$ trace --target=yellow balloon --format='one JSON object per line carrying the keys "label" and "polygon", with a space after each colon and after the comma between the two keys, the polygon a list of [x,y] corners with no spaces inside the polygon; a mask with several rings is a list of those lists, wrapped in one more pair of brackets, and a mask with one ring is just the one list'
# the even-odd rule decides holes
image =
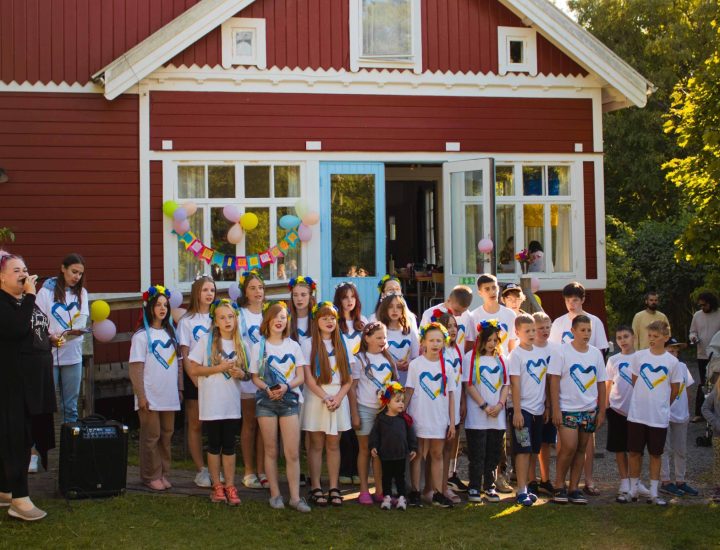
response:
{"label": "yellow balloon", "polygon": [[106,301],[102,300],[97,300],[92,303],[90,309],[90,317],[93,322],[99,322],[103,321],[107,319],[110,313],[110,306]]}
{"label": "yellow balloon", "polygon": [[257,215],[253,213],[246,213],[241,216],[240,220],[240,224],[245,231],[250,231],[256,228],[259,222]]}

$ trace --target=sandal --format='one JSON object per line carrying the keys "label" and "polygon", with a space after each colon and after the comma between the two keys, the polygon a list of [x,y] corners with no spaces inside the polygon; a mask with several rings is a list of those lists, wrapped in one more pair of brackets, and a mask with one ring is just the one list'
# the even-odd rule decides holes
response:
{"label": "sandal", "polygon": [[331,488],[328,492],[329,501],[331,505],[337,507],[342,506],[343,502],[343,498],[339,489],[337,488]]}
{"label": "sandal", "polygon": [[598,496],[600,495],[600,491],[593,485],[585,485],[583,489],[583,492],[588,495],[593,496]]}
{"label": "sandal", "polygon": [[328,501],[327,497],[323,493],[322,488],[315,488],[310,490],[309,497],[313,504],[319,507],[323,507],[327,505]]}

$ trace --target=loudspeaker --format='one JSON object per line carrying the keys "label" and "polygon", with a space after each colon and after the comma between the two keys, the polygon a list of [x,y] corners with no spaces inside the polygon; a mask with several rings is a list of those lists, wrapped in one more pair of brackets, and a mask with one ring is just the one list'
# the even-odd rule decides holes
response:
{"label": "loudspeaker", "polygon": [[128,427],[117,421],[107,420],[99,415],[93,415],[71,423],[64,423],[61,428],[61,439],[59,463],[59,491],[64,497],[73,499],[114,496],[123,494],[126,488],[127,468]]}

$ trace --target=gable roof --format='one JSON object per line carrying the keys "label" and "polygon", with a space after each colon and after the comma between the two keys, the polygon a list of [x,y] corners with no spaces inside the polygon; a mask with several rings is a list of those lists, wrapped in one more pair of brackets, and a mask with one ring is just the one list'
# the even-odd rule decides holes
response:
{"label": "gable roof", "polygon": [[[654,89],[653,85],[600,41],[547,0],[498,0],[506,7],[520,17],[524,24],[534,27],[553,44],[588,70],[595,73],[609,85],[603,89],[603,101],[606,111],[634,105],[642,108],[646,103],[647,97]],[[104,84],[106,98],[112,100],[131,88],[200,38],[232,17],[256,0],[202,0],[95,74],[93,80]]]}

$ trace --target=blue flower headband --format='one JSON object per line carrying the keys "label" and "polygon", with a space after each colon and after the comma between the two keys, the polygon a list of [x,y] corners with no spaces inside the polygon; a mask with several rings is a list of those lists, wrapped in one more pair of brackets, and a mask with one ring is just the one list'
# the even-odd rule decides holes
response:
{"label": "blue flower headband", "polygon": [[311,277],[299,275],[299,276],[295,278],[291,278],[288,283],[288,288],[292,291],[295,286],[300,285],[305,285],[309,287],[312,293],[316,290],[317,285],[315,281]]}
{"label": "blue flower headband", "polygon": [[315,318],[320,310],[324,308],[326,309],[330,309],[333,313],[336,319],[340,318],[339,317],[339,312],[336,306],[332,302],[328,301],[324,301],[317,304],[312,308],[311,316]]}
{"label": "blue flower headband", "polygon": [[481,332],[485,330],[492,329],[497,332],[500,332],[501,330],[498,319],[489,319],[480,321],[476,327],[477,332]]}
{"label": "blue flower headband", "polygon": [[228,299],[218,299],[213,302],[210,307],[209,314],[211,319],[214,319],[215,315],[215,311],[218,307],[222,306],[226,306],[231,307],[237,316],[239,312],[239,308],[237,304],[233,301]]}
{"label": "blue flower headband", "polygon": [[248,272],[243,272],[239,278],[239,282],[240,286],[243,286],[245,281],[249,276],[253,276],[257,277],[260,281],[264,283],[264,280],[261,274],[258,270],[254,269],[253,269]]}
{"label": "blue flower headband", "polygon": [[164,295],[169,301],[171,293],[170,290],[161,285],[153,285],[146,290],[142,295],[143,305],[146,306],[150,300],[154,299],[157,295]]}
{"label": "blue flower headband", "polygon": [[399,284],[400,280],[396,277],[389,274],[387,274],[382,277],[378,283],[377,287],[380,294],[382,294],[384,285],[389,281],[393,280],[398,282]]}
{"label": "blue flower headband", "polygon": [[431,330],[439,330],[442,334],[446,345],[450,342],[450,337],[447,330],[445,326],[440,323],[436,322],[432,322],[422,326],[419,331],[420,339],[423,340],[426,334]]}

